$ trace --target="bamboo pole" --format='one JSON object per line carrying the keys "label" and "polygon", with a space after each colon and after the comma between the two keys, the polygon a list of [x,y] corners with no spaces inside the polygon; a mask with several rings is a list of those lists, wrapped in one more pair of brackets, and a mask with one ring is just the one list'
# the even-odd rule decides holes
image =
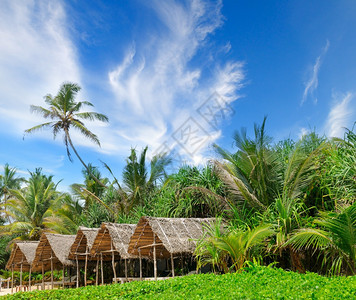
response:
{"label": "bamboo pole", "polygon": [[42,290],[46,289],[45,288],[44,281],[44,264],[42,260]]}
{"label": "bamboo pole", "polygon": [[51,286],[53,290],[54,288],[53,273],[53,252],[51,249],[51,261],[50,259],[51,263]]}
{"label": "bamboo pole", "polygon": [[99,272],[99,258],[97,257],[96,272],[96,284],[95,282],[96,286],[98,286],[98,282]]}
{"label": "bamboo pole", "polygon": [[84,286],[87,286],[87,266],[88,260],[88,256],[86,253],[85,258],[85,263],[84,278]]}
{"label": "bamboo pole", "polygon": [[172,274],[173,279],[175,277],[175,273],[174,264],[173,254],[171,252],[171,260]]}
{"label": "bamboo pole", "polygon": [[156,250],[156,237],[155,233],[153,233],[154,241],[153,251],[154,261],[154,277],[156,281],[157,279],[157,265]]}
{"label": "bamboo pole", "polygon": [[62,286],[64,290],[65,279],[64,281],[65,272],[64,268],[65,268],[63,263],[62,272]]}
{"label": "bamboo pole", "polygon": [[29,273],[29,286],[28,290],[31,291],[31,280],[32,266],[30,266]]}
{"label": "bamboo pole", "polygon": [[19,290],[22,291],[22,275],[23,265],[23,261],[21,261],[20,270],[20,285]]}
{"label": "bamboo pole", "polygon": [[103,256],[101,252],[101,282],[102,286],[104,284],[104,280],[103,265]]}
{"label": "bamboo pole", "polygon": [[142,260],[141,251],[142,250],[138,249],[139,253],[139,258],[140,272],[140,279],[142,282]]}
{"label": "bamboo pole", "polygon": [[13,285],[14,279],[14,264],[12,264],[12,274],[11,289],[11,294],[13,294],[13,290],[14,284]]}
{"label": "bamboo pole", "polygon": [[181,265],[182,271],[182,275],[184,275],[184,265],[183,260],[183,256],[181,253]]}
{"label": "bamboo pole", "polygon": [[125,264],[125,277],[127,280],[128,276],[128,271],[127,264],[127,260],[126,257],[124,262]]}
{"label": "bamboo pole", "polygon": [[[115,281],[116,284],[116,275],[115,262],[114,257],[114,253],[113,251],[111,252],[112,254],[112,263],[113,273]],[[113,245],[111,241],[111,249],[112,251],[113,249]]]}
{"label": "bamboo pole", "polygon": [[76,254],[76,260],[77,274],[76,287],[79,288],[79,281],[80,277],[79,268],[78,257]]}

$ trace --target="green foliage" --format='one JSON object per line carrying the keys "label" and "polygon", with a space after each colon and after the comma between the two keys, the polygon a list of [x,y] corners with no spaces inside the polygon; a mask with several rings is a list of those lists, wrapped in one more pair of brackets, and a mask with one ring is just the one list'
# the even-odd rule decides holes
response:
{"label": "green foliage", "polygon": [[311,248],[323,250],[323,264],[327,266],[331,274],[339,274],[343,271],[355,275],[356,273],[356,203],[351,206],[346,208],[345,208],[340,212],[325,212],[321,214],[321,217],[314,222],[322,228],[320,229],[305,228],[297,231],[295,233],[291,238],[288,243],[293,245],[293,247],[297,249],[304,248]]}
{"label": "green foliage", "polygon": [[355,130],[346,130],[344,139],[333,139],[328,148],[324,149],[324,160],[322,166],[322,170],[320,174],[322,186],[325,189],[327,196],[331,198],[334,203],[334,207],[352,204],[356,201],[356,134]]}
{"label": "green foliage", "polygon": [[2,233],[10,235],[13,234],[19,235],[19,239],[39,240],[40,237],[44,229],[49,227],[50,223],[46,224],[47,219],[46,218],[52,215],[51,211],[58,209],[62,202],[64,195],[56,190],[56,184],[52,181],[53,177],[44,175],[41,169],[36,169],[36,172],[30,172],[30,177],[25,188],[15,190],[15,189],[9,191],[11,195],[5,206],[7,209],[6,214],[10,216],[13,222],[12,223],[1,226]]}
{"label": "green foliage", "polygon": [[103,300],[108,299],[354,299],[356,295],[355,289],[356,277],[323,277],[313,273],[301,274],[270,268],[254,266],[241,273],[220,275],[208,274],[194,275],[154,282],[135,282],[124,284],[116,284],[96,287],[90,286],[76,289],[36,291],[5,296],[4,299],[97,299]]}

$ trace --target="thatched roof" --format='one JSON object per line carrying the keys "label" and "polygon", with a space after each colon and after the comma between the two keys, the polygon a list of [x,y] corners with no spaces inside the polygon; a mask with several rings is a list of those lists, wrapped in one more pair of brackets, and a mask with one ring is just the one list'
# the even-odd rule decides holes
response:
{"label": "thatched roof", "polygon": [[203,234],[203,224],[212,225],[216,219],[212,218],[167,218],[145,217],[141,217],[138,223],[135,231],[131,238],[129,245],[128,252],[134,255],[139,255],[139,248],[142,256],[151,257],[153,256],[154,235],[156,236],[155,240],[156,248],[156,254],[158,258],[168,258],[171,254],[188,253],[193,253],[196,246],[195,240],[200,238]]}
{"label": "thatched roof", "polygon": [[132,235],[137,225],[129,224],[103,223],[102,224],[94,241],[91,251],[91,255],[99,255],[101,252],[105,258],[111,257],[112,253],[111,251],[114,250],[114,254],[118,255],[122,258],[127,258],[131,257],[127,251],[129,242]]}
{"label": "thatched roof", "polygon": [[76,235],[65,235],[59,234],[43,233],[41,237],[40,242],[36,250],[35,260],[34,258],[33,264],[36,270],[41,270],[43,261],[45,271],[46,270],[50,270],[51,266],[51,259],[52,257],[53,265],[54,269],[59,269],[63,266],[73,266],[74,262],[68,259],[70,249],[75,239]]}
{"label": "thatched roof", "polygon": [[25,271],[29,271],[35,257],[35,255],[36,249],[39,243],[38,241],[22,241],[20,242],[15,242],[12,249],[10,257],[6,266],[7,269],[11,269],[11,265],[13,264],[14,266],[14,270],[19,271],[21,270],[21,263],[22,265],[22,270]]}
{"label": "thatched roof", "polygon": [[89,253],[93,245],[95,239],[99,230],[99,228],[89,228],[80,226],[77,233],[75,240],[71,247],[69,255],[69,259],[74,259],[78,258],[78,260],[84,260],[85,258],[85,254]]}

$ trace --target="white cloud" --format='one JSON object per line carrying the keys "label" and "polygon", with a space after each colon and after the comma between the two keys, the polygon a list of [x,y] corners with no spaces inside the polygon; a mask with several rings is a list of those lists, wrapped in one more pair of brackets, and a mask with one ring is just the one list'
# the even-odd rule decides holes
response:
{"label": "white cloud", "polygon": [[[231,103],[238,98],[237,91],[241,88],[244,75],[242,62],[231,61],[222,65],[218,64],[219,56],[224,55],[230,50],[231,46],[229,42],[225,42],[219,49],[213,49],[209,43],[209,37],[222,25],[221,2],[213,4],[209,2],[195,0],[185,2],[171,1],[154,1],[152,7],[162,25],[161,30],[156,32],[151,32],[148,40],[135,40],[135,46],[130,45],[120,63],[108,73],[109,82],[116,99],[115,104],[116,109],[115,114],[111,119],[111,124],[114,128],[111,132],[111,141],[115,132],[114,138],[121,144],[140,146],[149,145],[152,151],[159,147],[165,141],[172,147],[178,146],[171,135],[190,117],[200,124],[207,135],[207,140],[196,153],[188,158],[192,162],[203,162],[202,154],[206,149],[207,145],[220,136],[217,132],[217,128],[213,128],[197,112],[198,107],[216,91],[226,103]],[[206,59],[199,57],[205,63],[195,64],[191,63],[202,53],[206,54]],[[187,156],[180,147],[179,152]],[[214,56],[215,60],[210,60],[210,56]]]}
{"label": "white cloud", "polygon": [[[301,105],[305,102],[309,95],[313,95],[314,91],[317,89],[318,85],[318,75],[321,65],[323,57],[324,57],[328,50],[330,45],[329,40],[328,41],[327,39],[326,44],[323,48],[321,53],[317,58],[312,70],[310,78],[305,83],[305,87],[302,100]],[[314,100],[315,104],[317,102],[317,98],[315,98]]]}
{"label": "white cloud", "polygon": [[67,17],[61,1],[19,1],[5,0],[0,2],[0,59],[0,80],[2,84],[0,92],[0,118],[3,125],[1,130],[10,131],[19,135],[26,129],[36,124],[34,116],[30,112],[29,108],[31,104],[39,105],[43,103],[43,96],[48,93],[57,93],[60,84],[65,81],[80,82],[79,69],[77,65],[76,50],[70,39],[67,28]]}
{"label": "white cloud", "polygon": [[329,112],[325,127],[326,134],[330,137],[343,137],[344,132],[344,128],[348,128],[348,127],[352,126],[353,117],[354,113],[353,107],[356,105],[351,105],[354,101],[354,93],[349,92],[345,94],[334,94],[333,96],[334,100],[334,104]]}
{"label": "white cloud", "polygon": [[[209,37],[224,23],[221,11],[222,3],[196,0],[186,1],[156,1],[146,3],[154,12],[160,26],[147,29],[149,34],[140,34],[128,45],[126,54],[117,59],[118,63],[107,72],[111,98],[107,97],[94,109],[109,115],[110,124],[95,122],[86,124],[101,140],[101,149],[75,131],[71,132],[76,145],[90,147],[105,154],[126,155],[130,146],[139,148],[148,145],[153,152],[166,140],[170,147],[178,147],[171,135],[190,117],[197,121],[204,129],[207,136],[206,142],[188,159],[197,163],[204,160],[204,152],[209,144],[220,136],[219,128],[211,126],[196,110],[214,93],[218,93],[225,103],[229,104],[237,99],[244,75],[242,62],[230,61],[222,64],[220,59],[230,51],[231,45],[228,40],[219,46],[209,42]],[[48,93],[56,94],[62,82],[71,81],[81,84],[81,72],[75,46],[69,33],[70,13],[60,0],[28,1],[3,0],[0,4],[0,40],[5,42],[0,43],[0,78],[2,85],[0,92],[0,108],[1,130],[21,135],[25,129],[38,124],[38,117],[30,113],[29,108],[30,104],[43,105],[43,96]],[[80,95],[77,100],[88,99],[97,99],[96,95]],[[45,132],[38,138],[53,139],[51,134]],[[59,136],[57,143],[63,143]],[[83,85],[84,92],[88,89]],[[108,93],[103,87],[102,92]]]}
{"label": "white cloud", "polygon": [[301,139],[306,135],[310,133],[310,132],[311,131],[306,128],[302,127],[302,129],[301,127],[298,135],[298,138]]}

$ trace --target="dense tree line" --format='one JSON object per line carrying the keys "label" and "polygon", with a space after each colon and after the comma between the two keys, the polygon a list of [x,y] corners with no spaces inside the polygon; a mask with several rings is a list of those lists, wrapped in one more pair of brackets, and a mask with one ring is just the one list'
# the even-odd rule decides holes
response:
{"label": "dense tree line", "polygon": [[324,274],[356,274],[356,134],[354,130],[346,130],[343,139],[329,139],[312,132],[295,141],[288,139],[274,143],[265,130],[266,119],[259,125],[255,125],[253,137],[249,137],[244,127],[233,135],[234,149],[230,152],[215,144],[219,158],[202,167],[180,166],[176,173],[167,175],[166,170],[171,161],[169,155],[156,155],[151,160],[147,159],[147,147],[140,152],[132,148],[121,174],[122,181],[117,180],[116,171],[104,163],[102,167],[109,171],[110,178],[103,177],[98,167],[85,163],[76,150],[68,132],[72,126],[100,145],[98,138],[86,128],[82,120],[108,120],[106,116],[96,113],[79,112],[83,105],[91,105],[91,102],[76,102],[75,97],[80,88],[76,85],[67,83],[62,86],[57,96],[46,96],[45,100],[49,108],[31,107],[52,122],[35,126],[26,132],[32,132],[44,127],[51,128],[55,137],[62,130],[68,155],[70,146],[83,164],[83,183],[73,183],[70,193],[59,192],[52,176],[44,175],[41,168],[29,173],[28,179],[18,176],[17,170],[6,164],[0,178],[1,215],[0,262],[2,268],[7,259],[8,252],[4,251],[10,241],[15,239],[38,240],[43,231],[70,234],[75,234],[78,226],[97,227],[103,222],[136,223],[142,215],[169,217],[218,217],[214,227],[206,229],[206,235],[197,243],[196,256],[199,267],[209,264],[214,272],[222,273],[239,270],[247,264],[277,264],[284,268],[302,272],[309,270]]}

